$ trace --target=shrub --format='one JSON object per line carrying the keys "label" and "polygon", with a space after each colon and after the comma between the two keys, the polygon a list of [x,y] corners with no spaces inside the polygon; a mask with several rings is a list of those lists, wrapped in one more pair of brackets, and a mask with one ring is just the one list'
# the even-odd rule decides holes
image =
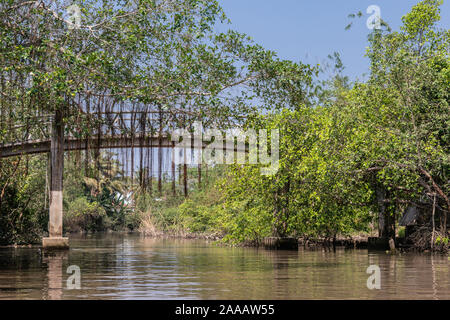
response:
{"label": "shrub", "polygon": [[64,224],[66,231],[72,232],[83,231],[103,231],[111,226],[111,220],[107,217],[106,212],[97,202],[90,202],[84,197],[80,197],[68,204],[68,208],[64,214]]}

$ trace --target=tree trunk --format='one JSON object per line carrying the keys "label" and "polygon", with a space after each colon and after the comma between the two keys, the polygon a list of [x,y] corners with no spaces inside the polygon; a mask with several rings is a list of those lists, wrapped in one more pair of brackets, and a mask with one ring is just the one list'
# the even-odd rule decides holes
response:
{"label": "tree trunk", "polygon": [[436,199],[436,194],[434,194],[433,202],[432,217],[432,229],[431,244],[431,248],[433,251],[434,247],[434,245],[435,239],[434,241],[435,229],[435,217]]}
{"label": "tree trunk", "polygon": [[183,177],[184,195],[186,198],[188,195],[188,176],[187,178],[188,173],[187,168],[187,164],[184,164],[183,167],[184,174]]}
{"label": "tree trunk", "polygon": [[176,196],[176,178],[175,161],[175,142],[172,142],[172,159],[171,163],[172,179],[172,191],[174,196]]}
{"label": "tree trunk", "polygon": [[380,238],[395,238],[395,229],[394,217],[390,213],[389,206],[384,202],[387,197],[387,193],[385,189],[380,186],[376,186],[376,193],[377,201],[379,208],[379,212],[378,229]]}
{"label": "tree trunk", "polygon": [[201,189],[202,177],[202,166],[200,162],[198,165],[198,188]]}

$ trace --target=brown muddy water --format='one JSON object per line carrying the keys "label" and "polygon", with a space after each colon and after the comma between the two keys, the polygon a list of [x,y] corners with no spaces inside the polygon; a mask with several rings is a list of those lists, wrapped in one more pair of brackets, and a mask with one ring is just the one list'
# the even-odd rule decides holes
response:
{"label": "brown muddy water", "polygon": [[[219,247],[208,241],[156,239],[143,238],[135,234],[97,234],[70,237],[71,248],[66,252],[48,254],[42,252],[40,248],[0,248],[0,299],[223,299],[227,300],[244,299],[450,299],[450,261],[448,256],[425,254],[390,255],[383,252],[369,252],[365,250],[339,250],[332,252],[303,250],[295,251],[269,251],[264,249]],[[380,289],[368,289],[367,282],[370,275],[365,272],[370,265],[380,266]],[[77,266],[80,272],[79,282],[75,279]]]}

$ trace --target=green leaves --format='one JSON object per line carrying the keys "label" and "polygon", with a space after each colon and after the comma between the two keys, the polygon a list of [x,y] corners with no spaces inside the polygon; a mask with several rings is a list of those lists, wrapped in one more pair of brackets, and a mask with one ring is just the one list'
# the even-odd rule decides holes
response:
{"label": "green leaves", "polygon": [[[266,128],[276,127],[281,130],[280,153],[280,169],[276,176],[269,178],[259,176],[251,165],[231,170],[223,191],[226,196],[225,205],[230,210],[239,204],[241,213],[229,218],[238,226],[242,218],[251,230],[261,221],[251,215],[272,216],[264,221],[265,228],[271,228],[275,235],[298,235],[330,237],[339,234],[349,234],[356,231],[367,231],[369,224],[378,214],[375,190],[380,185],[387,191],[386,205],[390,213],[401,212],[410,204],[429,205],[429,192],[436,192],[441,206],[449,210],[450,204],[445,196],[450,194],[449,183],[449,125],[450,121],[448,67],[448,32],[437,30],[434,25],[439,19],[439,1],[421,1],[403,20],[402,33],[389,33],[375,32],[370,36],[371,46],[368,52],[373,67],[369,83],[357,83],[352,87],[341,77],[327,83],[329,89],[320,91],[319,101],[326,107],[307,108],[302,101],[302,90],[290,91],[293,85],[292,76],[299,69],[293,64],[279,61],[265,62],[265,55],[260,55],[253,65],[255,69],[264,65],[269,78],[276,73],[283,75],[275,80],[267,81],[258,93],[263,96],[267,93],[277,107],[287,106],[295,110],[259,117],[247,126],[261,125]],[[249,236],[244,228],[234,228],[228,238],[238,240]],[[343,69],[336,54],[336,69]],[[278,99],[277,92],[283,92],[285,99]]]}
{"label": "green leaves", "polygon": [[[415,39],[421,42],[425,41],[425,37],[432,36],[432,32],[434,25],[435,27],[436,22],[440,20],[440,13],[439,6],[443,4],[443,0],[424,0],[415,5],[409,13],[402,18],[403,25],[400,29],[405,32],[407,39]],[[418,39],[416,38],[421,37]]]}

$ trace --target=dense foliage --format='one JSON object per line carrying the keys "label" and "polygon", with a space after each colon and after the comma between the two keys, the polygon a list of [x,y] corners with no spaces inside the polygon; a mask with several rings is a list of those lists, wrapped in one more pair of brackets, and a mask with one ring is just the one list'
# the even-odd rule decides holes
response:
{"label": "dense foliage", "polygon": [[[257,240],[270,235],[284,236],[293,235],[331,237],[367,230],[370,222],[375,222],[380,213],[392,221],[392,229],[408,205],[424,207],[429,213],[434,205],[439,214],[440,233],[447,236],[447,216],[449,211],[450,177],[450,125],[449,31],[436,29],[436,24],[439,20],[439,1],[426,0],[419,3],[404,17],[401,31],[377,30],[371,34],[368,55],[371,61],[371,77],[367,83],[355,83],[350,87],[340,74],[333,79],[319,97],[323,105],[312,108],[304,105],[295,105],[294,110],[262,116],[260,121],[249,125],[280,129],[282,138],[280,144],[280,170],[272,178],[258,175],[258,168],[252,166],[234,167],[222,184],[227,212],[227,235],[236,241]],[[395,236],[395,229],[379,231],[385,236]]]}

